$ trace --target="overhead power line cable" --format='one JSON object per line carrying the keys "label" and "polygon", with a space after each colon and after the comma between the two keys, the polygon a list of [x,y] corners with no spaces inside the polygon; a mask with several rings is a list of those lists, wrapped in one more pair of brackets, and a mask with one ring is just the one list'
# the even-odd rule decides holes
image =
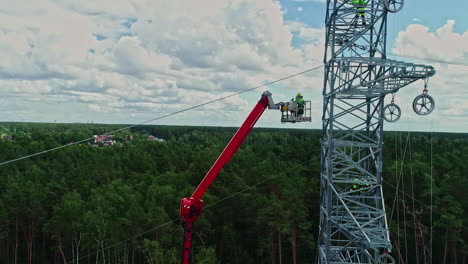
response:
{"label": "overhead power line cable", "polygon": [[78,261],[104,251],[110,249],[128,241],[132,240],[150,232],[157,230],[161,228],[179,220],[183,217],[179,217],[172,220],[153,228],[143,232],[131,237],[121,241],[115,243],[109,246],[104,248],[88,254],[80,257],[77,259],[70,261],[69,261],[64,264],[72,264]]}
{"label": "overhead power line cable", "polygon": [[[222,97],[197,105],[178,111],[165,115],[161,116],[119,129],[102,134],[106,135],[117,132],[137,126],[141,125],[168,117],[187,111],[191,110],[222,100],[244,93],[277,83],[282,81],[288,79],[316,70],[323,67],[323,65],[320,65],[301,72],[296,73],[261,85],[247,89],[237,93]],[[57,150],[71,146],[83,143],[93,139],[92,137],[64,145],[54,148],[23,156],[22,157],[6,161],[0,163],[0,166],[25,159],[40,155]],[[468,66],[468,63],[460,62],[449,61],[437,59],[421,57],[403,54],[393,53],[387,53],[387,54],[398,57],[414,59],[438,63],[454,65],[463,66]]]}
{"label": "overhead power line cable", "polygon": [[431,211],[430,218],[430,259],[429,264],[433,264],[433,227],[434,229],[433,220],[433,169],[433,119],[433,115],[431,115],[431,124],[430,145],[430,208],[431,206],[430,213]]}
{"label": "overhead power line cable", "polygon": [[[281,78],[270,82],[235,93],[222,97],[200,104],[187,108],[174,112],[151,119],[132,125],[115,130],[102,134],[103,135],[107,135],[131,128],[151,122],[169,117],[175,115],[207,105],[216,102],[224,100],[231,97],[251,91],[274,84],[303,74],[319,69],[323,67],[323,65],[321,65],[290,75]],[[65,148],[71,146],[83,143],[89,141],[93,139],[93,137],[92,137],[57,147],[42,151],[27,155],[14,159],[2,162],[0,162],[0,166],[14,162],[37,156],[50,152]]]}
{"label": "overhead power line cable", "polygon": [[[178,217],[158,226],[145,231],[138,234],[129,238],[122,240],[102,249],[97,250],[93,252],[83,256],[75,260],[70,261],[64,264],[72,264],[76,261],[92,256],[100,252],[110,249],[128,241],[132,240],[148,233],[159,229],[170,224],[182,219],[182,217]],[[285,170],[278,174],[272,176],[246,188],[230,195],[220,200],[205,206],[205,209],[214,206],[242,193],[251,189],[266,182],[283,175],[294,169],[298,168],[298,167],[303,165],[309,161],[309,160],[303,162],[289,168]]]}
{"label": "overhead power line cable", "polygon": [[[92,256],[100,252],[110,249],[128,241],[132,240],[148,233],[159,229],[170,224],[182,219],[182,217],[178,217],[160,225],[140,233],[136,235],[126,239],[122,240],[102,249],[96,251],[83,256],[76,260],[80,260]],[[297,168],[303,165],[309,161],[304,161],[306,162],[301,163],[289,168],[278,174],[272,176],[246,188],[228,196],[220,200],[205,206],[207,208],[214,206],[242,193],[271,180],[287,173],[292,170]],[[431,207],[413,197],[405,192],[401,191],[403,195],[407,196],[417,202],[431,209]],[[395,189],[396,191],[396,187],[389,183],[382,181],[387,185]],[[436,210],[433,210],[442,216],[446,217],[444,214]],[[74,261],[70,261],[64,264],[69,264],[74,263],[75,259]],[[468,230],[468,228],[462,225],[460,226]]]}
{"label": "overhead power line cable", "polygon": [[405,54],[393,53],[388,52],[387,54],[398,57],[413,59],[431,62],[436,63],[447,64],[451,65],[464,66],[468,66],[468,63],[464,62],[450,61],[432,58],[422,57],[414,56]]}
{"label": "overhead power line cable", "polygon": [[[468,227],[467,227],[462,224],[456,222],[443,213],[435,209],[421,201],[408,194],[405,192],[401,191],[402,194],[410,198],[414,201],[417,202],[422,205],[444,217],[449,221],[455,224],[464,229],[468,230]],[[389,186],[395,190],[396,190],[396,187],[389,183],[384,180],[383,183],[384,183]]]}

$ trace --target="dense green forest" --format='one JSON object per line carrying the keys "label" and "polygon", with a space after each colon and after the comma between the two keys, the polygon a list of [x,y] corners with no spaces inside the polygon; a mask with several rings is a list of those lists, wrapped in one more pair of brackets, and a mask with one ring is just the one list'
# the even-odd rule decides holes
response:
{"label": "dense green forest", "polygon": [[[178,214],[180,199],[191,194],[236,130],[232,128],[196,127],[139,126],[114,133],[115,144],[111,146],[93,146],[90,141],[0,166],[0,263],[180,263],[180,248],[183,232]],[[320,130],[254,129],[238,152],[224,168],[204,198],[206,210],[195,226],[193,259],[198,264],[233,263],[315,263],[319,216]],[[390,132],[385,134],[384,159],[384,193],[394,249],[391,253],[399,263],[429,263],[432,247],[433,263],[464,263],[468,247],[468,200],[466,195],[468,188],[468,135],[462,134]],[[0,162],[6,161],[108,132],[121,127],[116,125],[1,123]],[[148,141],[149,134],[166,141]],[[431,189],[433,208],[431,212]]]}

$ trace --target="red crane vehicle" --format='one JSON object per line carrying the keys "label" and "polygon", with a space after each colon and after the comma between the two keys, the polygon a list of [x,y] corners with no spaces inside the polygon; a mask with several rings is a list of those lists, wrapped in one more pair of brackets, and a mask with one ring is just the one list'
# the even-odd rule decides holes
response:
{"label": "red crane vehicle", "polygon": [[183,225],[185,232],[183,244],[182,260],[182,264],[189,264],[189,259],[192,246],[192,236],[194,223],[203,211],[204,205],[202,198],[205,193],[220,171],[236,152],[250,132],[266,108],[271,109],[279,109],[282,113],[280,122],[285,123],[289,122],[293,123],[298,122],[311,122],[311,101],[304,101],[304,105],[303,114],[297,114],[299,109],[296,101],[282,102],[275,104],[273,100],[271,92],[265,91],[258,102],[249,115],[230,141],[211,168],[207,173],[192,195],[190,197],[181,199],[180,211],[180,215],[183,221]]}

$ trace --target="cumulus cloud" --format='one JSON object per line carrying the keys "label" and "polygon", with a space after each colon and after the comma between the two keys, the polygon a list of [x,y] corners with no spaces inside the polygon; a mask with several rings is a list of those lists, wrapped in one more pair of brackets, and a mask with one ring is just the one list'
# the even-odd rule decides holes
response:
{"label": "cumulus cloud", "polygon": [[[450,19],[447,23],[434,31],[425,26],[418,24],[409,25],[406,29],[398,34],[393,51],[394,54],[405,55],[418,58],[427,58],[446,61],[451,61],[464,63],[468,63],[468,30],[460,34],[454,30],[455,21]],[[440,126],[440,130],[466,131],[466,127],[463,127],[466,122],[460,122],[459,118],[468,119],[468,100],[466,97],[466,85],[468,82],[468,67],[456,65],[418,60],[414,60],[417,63],[433,65],[437,72],[435,76],[429,80],[429,93],[433,96],[436,101],[436,109],[433,114]],[[421,92],[423,84],[419,82],[419,86],[413,85],[413,91],[412,95],[416,95]],[[412,101],[407,100],[406,104],[411,104]],[[453,122],[456,118],[457,122]]]}
{"label": "cumulus cloud", "polygon": [[[78,4],[74,1],[39,0],[35,1],[16,0],[14,6],[0,6],[0,92],[2,96],[40,100],[46,104],[50,98],[56,98],[65,106],[69,103],[82,103],[89,111],[110,113],[135,112],[175,111],[264,83],[321,64],[323,49],[323,29],[313,29],[304,24],[283,20],[283,10],[279,2],[268,0],[205,0],[199,1],[127,0],[88,2]],[[224,110],[224,117],[234,117],[233,112],[245,113],[249,108],[245,97],[236,96],[208,106],[203,109],[208,119],[214,110]],[[288,89],[305,91],[313,86],[317,94],[321,89],[321,73],[317,71],[287,81],[281,84]],[[294,36],[303,40],[300,46],[292,47],[291,42]]]}
{"label": "cumulus cloud", "polygon": [[455,24],[455,20],[449,20],[446,24],[438,29],[434,32],[431,32],[429,28],[419,24],[415,24],[408,26],[406,30],[399,33],[396,42],[395,52],[405,51],[406,52],[413,55],[446,60],[463,61],[467,56],[468,31],[462,34],[454,32],[453,28]]}

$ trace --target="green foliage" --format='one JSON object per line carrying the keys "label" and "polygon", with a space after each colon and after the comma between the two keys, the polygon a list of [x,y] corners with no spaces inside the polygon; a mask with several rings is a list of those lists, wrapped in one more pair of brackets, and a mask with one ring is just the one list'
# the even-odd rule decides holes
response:
{"label": "green foliage", "polygon": [[208,247],[210,248],[200,248],[196,255],[197,264],[211,264],[216,263],[216,258],[215,249],[212,247]]}
{"label": "green foliage", "polygon": [[[468,180],[466,176],[468,169],[468,136],[464,134],[451,134],[405,133],[399,132],[397,133],[388,133],[385,138],[386,142],[384,156],[384,180],[386,184],[385,196],[392,198],[386,200],[388,209],[395,205],[400,211],[393,211],[393,218],[391,224],[391,234],[399,244],[399,251],[403,259],[407,259],[409,263],[427,263],[432,252],[433,263],[461,263],[468,252],[466,242],[468,238],[468,203],[466,197],[466,193],[468,189]],[[398,196],[394,187],[398,186]],[[408,248],[405,249],[404,243],[408,243]],[[400,257],[398,253],[394,253],[395,257]]]}
{"label": "green foliage", "polygon": [[[39,263],[71,262],[94,252],[78,262],[103,263],[179,263],[182,231],[178,218],[180,198],[190,196],[237,129],[224,128],[140,126],[113,135],[118,144],[108,147],[92,147],[91,141],[28,159],[0,166],[0,245],[0,263],[13,262],[16,237],[18,237],[18,263],[25,263],[28,249],[32,248],[34,260]],[[195,226],[193,257],[196,263],[278,263],[280,250],[283,264],[293,263],[293,255],[297,256],[297,263],[312,263],[315,259],[317,234],[319,223],[320,179],[320,131],[271,129],[254,129],[234,157],[223,169],[205,196],[206,210]],[[408,247],[400,251],[410,253],[409,262],[415,264],[414,250],[427,248],[430,211],[424,204],[430,204],[431,194],[433,198],[434,263],[441,263],[446,242],[458,251],[460,260],[467,250],[467,216],[468,200],[464,198],[468,187],[468,137],[464,135],[438,134],[412,134],[388,133],[385,138],[384,167],[385,191],[387,207],[390,212],[396,197],[399,210],[390,224],[393,238],[406,241]],[[116,125],[66,124],[33,124],[5,123],[0,125],[0,132],[15,135],[14,141],[0,140],[0,162],[8,160],[108,132],[121,127]],[[167,140],[163,142],[146,141],[149,134]],[[432,175],[430,168],[430,142],[433,146],[433,162]],[[403,152],[408,141],[412,147]],[[399,196],[393,187],[399,185]],[[413,207],[412,195],[417,199]],[[414,233],[423,234],[415,238]]]}

